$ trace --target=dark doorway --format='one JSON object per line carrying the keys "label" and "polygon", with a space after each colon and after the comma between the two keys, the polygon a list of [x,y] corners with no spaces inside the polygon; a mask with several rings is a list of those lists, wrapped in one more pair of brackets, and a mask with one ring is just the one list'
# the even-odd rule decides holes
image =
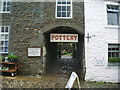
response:
{"label": "dark doorway", "polygon": [[[57,27],[55,28],[54,28],[48,32],[44,33],[45,38],[46,56],[46,73],[49,74],[67,75],[70,75],[71,72],[74,71],[80,75],[80,78],[83,79],[84,79],[85,68],[84,65],[85,65],[84,62],[84,34],[82,34],[78,33],[75,29],[68,27]],[[64,42],[50,42],[50,35],[51,33],[55,33],[68,34],[78,34],[78,41],[77,43],[73,42],[66,43]]]}

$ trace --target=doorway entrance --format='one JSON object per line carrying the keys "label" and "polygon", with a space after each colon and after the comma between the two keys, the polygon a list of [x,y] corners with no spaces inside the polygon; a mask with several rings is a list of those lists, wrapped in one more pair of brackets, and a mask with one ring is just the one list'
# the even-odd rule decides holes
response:
{"label": "doorway entrance", "polygon": [[75,58],[76,44],[77,43],[58,43],[57,54],[57,58],[61,58],[66,59]]}
{"label": "doorway entrance", "polygon": [[[45,72],[48,74],[69,75],[70,75],[72,71],[75,71],[79,75],[81,79],[84,79],[85,68],[84,59],[84,34],[81,34],[77,32],[78,31],[73,28],[69,27],[65,27],[61,26],[63,27],[59,27],[53,28],[54,29],[47,31],[49,32],[44,33],[45,39],[46,55],[46,68]],[[66,34],[78,34],[78,42],[52,42],[50,41],[50,37],[51,33]]]}

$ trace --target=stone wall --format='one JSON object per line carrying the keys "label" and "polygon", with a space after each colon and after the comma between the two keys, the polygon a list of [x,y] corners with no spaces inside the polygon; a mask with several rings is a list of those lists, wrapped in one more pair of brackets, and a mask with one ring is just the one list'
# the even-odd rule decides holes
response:
{"label": "stone wall", "polygon": [[77,30],[79,33],[84,34],[84,3],[82,2],[74,2],[73,5],[73,18],[71,19],[56,19],[55,16],[55,2],[22,2],[16,3],[18,2],[12,2],[11,13],[11,29],[10,36],[9,51],[14,53],[18,55],[19,57],[20,67],[21,65],[19,72],[20,74],[31,75],[35,75],[39,74],[44,73],[45,67],[43,67],[43,63],[44,57],[38,58],[28,58],[27,52],[27,48],[31,46],[42,46],[44,47],[45,42],[44,33],[47,32],[56,27],[65,26],[71,27]]}

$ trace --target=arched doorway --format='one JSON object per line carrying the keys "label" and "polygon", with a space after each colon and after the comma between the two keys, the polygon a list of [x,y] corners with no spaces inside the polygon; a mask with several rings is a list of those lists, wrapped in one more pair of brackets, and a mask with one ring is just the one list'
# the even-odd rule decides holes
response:
{"label": "arched doorway", "polygon": [[[60,26],[62,27],[57,27],[50,30],[44,33],[45,40],[46,56],[46,68],[45,72],[48,74],[61,74],[68,75],[73,71],[77,72],[81,79],[84,79],[85,68],[84,59],[84,34],[80,33],[75,29],[70,27]],[[78,34],[78,42],[50,42],[50,36],[51,32],[53,35],[54,33],[61,34]]]}

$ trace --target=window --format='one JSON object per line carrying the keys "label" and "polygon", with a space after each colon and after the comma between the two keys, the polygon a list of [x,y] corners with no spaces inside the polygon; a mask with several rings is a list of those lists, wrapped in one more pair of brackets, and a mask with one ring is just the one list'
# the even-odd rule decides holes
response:
{"label": "window", "polygon": [[57,0],[56,5],[56,18],[72,18],[72,0]]}
{"label": "window", "polygon": [[107,15],[108,25],[118,25],[119,23],[119,17],[118,12],[119,14],[118,10],[119,12],[118,8],[119,9],[118,5],[107,5]]}
{"label": "window", "polygon": [[0,26],[0,53],[8,53],[8,49],[9,35],[9,26]]}
{"label": "window", "polygon": [[0,0],[0,12],[3,13],[10,13],[10,10],[11,4],[10,0]]}
{"label": "window", "polygon": [[109,44],[108,47],[108,57],[120,57],[120,44]]}

